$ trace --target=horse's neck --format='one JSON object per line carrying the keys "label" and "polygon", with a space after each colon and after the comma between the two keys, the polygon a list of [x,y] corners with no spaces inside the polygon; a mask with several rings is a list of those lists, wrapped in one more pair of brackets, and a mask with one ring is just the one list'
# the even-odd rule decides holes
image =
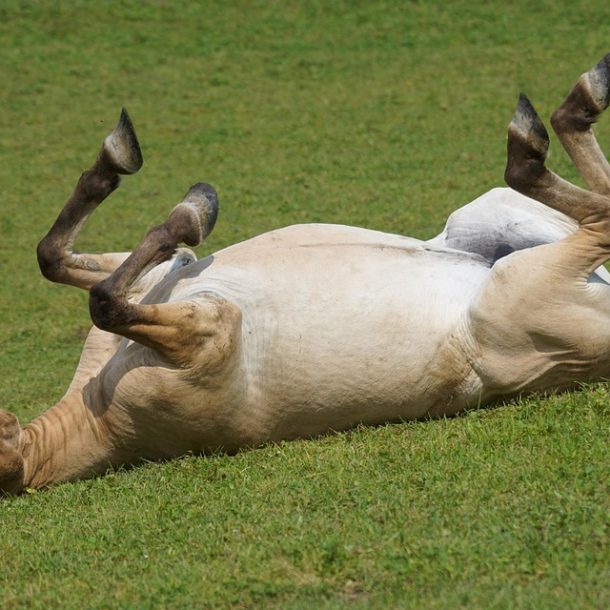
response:
{"label": "horse's neck", "polygon": [[24,427],[21,442],[25,465],[24,482],[26,487],[38,488],[54,483],[77,478],[84,478],[104,471],[110,463],[110,452],[106,436],[99,418],[84,404],[82,392],[74,391],[65,395],[58,403]]}

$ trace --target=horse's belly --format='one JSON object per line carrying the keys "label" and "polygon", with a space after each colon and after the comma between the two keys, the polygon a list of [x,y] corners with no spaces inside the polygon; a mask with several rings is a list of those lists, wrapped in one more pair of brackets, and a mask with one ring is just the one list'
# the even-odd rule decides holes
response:
{"label": "horse's belly", "polygon": [[260,433],[273,439],[310,435],[351,426],[359,422],[370,423],[421,417],[452,393],[452,385],[460,384],[468,373],[464,352],[453,345],[451,355],[445,354],[448,341],[457,342],[470,302],[487,274],[488,269],[470,262],[428,253],[385,250],[377,248],[364,251],[354,258],[337,251],[334,261],[330,253],[311,252],[306,260],[293,261],[288,257],[265,267],[264,271],[238,269],[224,270],[230,278],[222,289],[216,281],[207,286],[237,304],[242,312],[243,369],[248,379],[248,403],[239,412],[262,427]]}
{"label": "horse's belly", "polygon": [[[222,412],[223,424],[254,443],[319,433],[365,423],[420,417],[446,400],[459,404],[456,388],[471,371],[459,342],[469,306],[490,270],[479,258],[463,253],[431,249],[416,240],[359,229],[319,225],[287,228],[244,242],[184,268],[147,297],[152,301],[206,298],[211,293],[237,304],[242,313],[240,374],[244,389],[238,402],[226,404]],[[201,401],[210,394],[202,386]]]}

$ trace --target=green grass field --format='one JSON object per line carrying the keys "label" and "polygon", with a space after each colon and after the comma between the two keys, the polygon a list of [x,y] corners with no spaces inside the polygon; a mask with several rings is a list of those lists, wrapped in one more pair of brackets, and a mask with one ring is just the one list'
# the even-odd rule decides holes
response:
{"label": "green grass field", "polygon": [[[153,223],[159,223],[192,183],[202,179],[216,186],[222,203],[218,225],[200,255],[276,227],[303,221],[340,222],[427,238],[440,230],[449,212],[503,181],[506,127],[521,89],[547,118],[579,75],[610,49],[610,2],[537,2],[310,2],[30,1],[0,1],[0,179],[2,189],[0,259],[0,406],[16,413],[24,423],[54,403],[68,386],[89,323],[86,293],[45,282],[36,267],[35,247],[125,105],[130,111],[142,144],[146,165],[100,208],[78,245],[82,251],[129,250]],[[60,486],[0,503],[0,609],[137,608],[444,608],[610,608],[610,406],[608,386],[602,385],[558,397],[529,399],[443,421],[364,428],[315,440],[268,446],[232,457],[186,458],[163,464],[147,464],[97,479]],[[565,154],[553,140],[550,165],[570,180],[579,181]],[[610,122],[600,124],[600,143],[610,152]]]}

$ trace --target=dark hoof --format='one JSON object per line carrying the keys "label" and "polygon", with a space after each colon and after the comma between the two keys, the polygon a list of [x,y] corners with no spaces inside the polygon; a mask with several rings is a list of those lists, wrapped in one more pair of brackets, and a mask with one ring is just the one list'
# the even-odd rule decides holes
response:
{"label": "dark hoof", "polygon": [[549,138],[548,133],[543,123],[529,100],[525,94],[521,93],[519,99],[515,113],[509,126],[509,137],[516,137],[522,140],[522,143],[536,156],[545,159],[548,151],[549,143]]}
{"label": "dark hoof", "polygon": [[590,92],[592,100],[595,104],[597,113],[603,112],[608,106],[610,102],[610,52],[604,58],[585,75],[588,82]]}
{"label": "dark hoof", "polygon": [[116,171],[120,174],[132,174],[137,172],[143,165],[143,159],[140,147],[133,125],[127,112],[123,107],[120,118],[113,132],[107,136],[104,142],[104,149]]}
{"label": "dark hoof", "polygon": [[507,183],[510,187],[528,196],[546,170],[544,165],[549,145],[548,134],[541,120],[526,96],[521,93],[515,114],[508,128],[507,155],[507,164],[504,176]]}
{"label": "dark hoof", "polygon": [[215,224],[218,213],[218,199],[216,191],[211,185],[204,183],[197,183],[191,187],[180,203],[175,207],[170,216],[175,226],[180,227],[178,239],[189,246],[196,246],[210,234]]}

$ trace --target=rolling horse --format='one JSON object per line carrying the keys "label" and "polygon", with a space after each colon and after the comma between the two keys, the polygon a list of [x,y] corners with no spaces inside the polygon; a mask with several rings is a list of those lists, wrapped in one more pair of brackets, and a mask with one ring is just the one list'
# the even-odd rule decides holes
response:
{"label": "rolling horse", "polygon": [[269,442],[314,436],[365,424],[446,416],[508,397],[532,392],[559,391],[610,376],[610,276],[602,266],[610,257],[610,168],[590,128],[608,105],[610,94],[610,54],[581,76],[551,119],[554,130],[589,188],[582,190],[559,177],[545,166],[549,141],[546,129],[527,98],[522,95],[508,130],[507,188],[495,189],[450,215],[443,233],[428,241],[342,225],[302,224],[268,232],[200,259],[179,244],[194,247],[209,235],[216,221],[219,200],[212,185],[194,184],[162,224],[151,229],[132,253],[80,254],[72,248],[81,228],[100,203],[118,187],[121,176],[139,171],[143,157],[131,122],[124,110],[114,131],[106,137],[94,165],[81,176],[71,197],[38,247],[39,266],[46,279],[88,290],[92,327],[72,382],[62,400],[22,428],[13,414],[0,410],[0,491],[9,494],[102,473],[109,468],[146,459],[165,459],[191,452],[235,451]]}

